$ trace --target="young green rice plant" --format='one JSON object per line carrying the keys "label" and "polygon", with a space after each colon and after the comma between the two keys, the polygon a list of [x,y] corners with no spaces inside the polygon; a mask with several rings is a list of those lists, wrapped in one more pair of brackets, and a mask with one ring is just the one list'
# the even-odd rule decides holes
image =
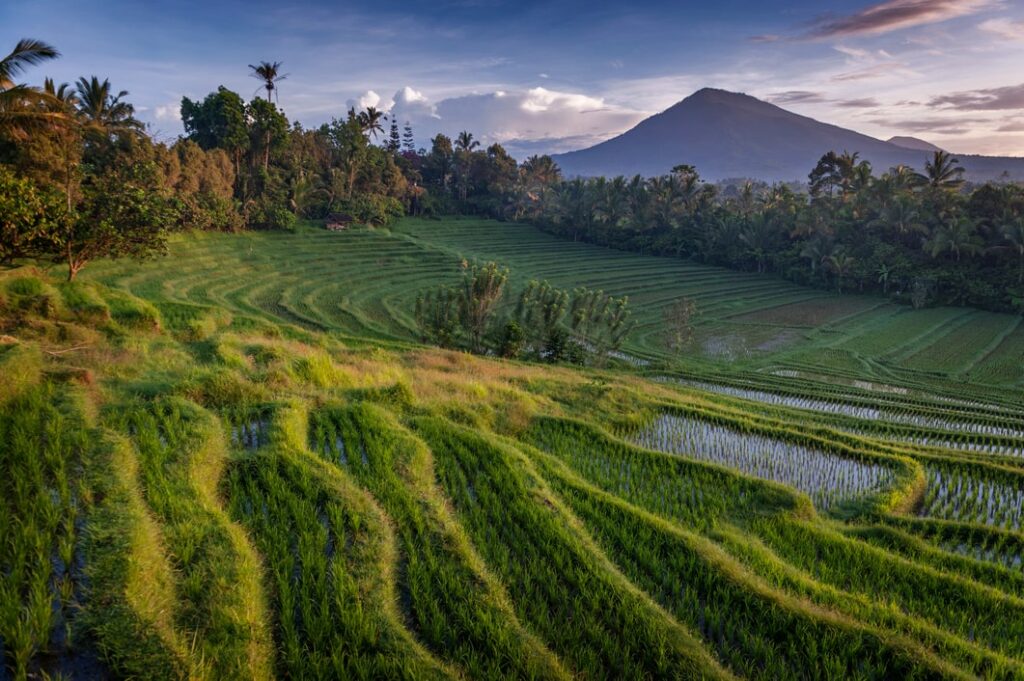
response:
{"label": "young green rice plant", "polygon": [[524,438],[528,442],[559,458],[579,475],[604,490],[640,505],[647,510],[694,527],[703,528],[711,526],[723,518],[737,518],[759,513],[812,512],[802,507],[800,498],[786,489],[739,475],[728,469],[682,457],[644,450],[613,438],[596,427],[582,421],[541,417],[532,423]]}
{"label": "young green rice plant", "polygon": [[1024,600],[970,580],[915,563],[863,542],[848,538],[836,531],[814,523],[780,516],[753,521],[750,528],[783,560],[805,572],[818,581],[881,603],[886,603],[962,638],[1012,658],[1024,658]]}
{"label": "young green rice plant", "polygon": [[632,435],[631,441],[641,447],[720,464],[757,477],[789,485],[809,495],[817,508],[827,510],[843,502],[848,502],[881,490],[895,478],[892,469],[880,464],[853,460],[755,433],[746,433],[718,424],[686,416],[663,414],[650,426]]}
{"label": "young green rice plant", "polygon": [[83,614],[86,628],[95,641],[101,656],[114,673],[122,677],[168,680],[208,678],[209,674],[201,659],[192,655],[191,643],[175,625],[176,599],[173,570],[163,542],[161,529],[147,509],[139,483],[139,456],[128,439],[105,431],[91,452],[85,473],[98,503],[90,513],[86,536],[86,552],[89,598]]}
{"label": "young green rice plant", "polygon": [[994,560],[977,559],[963,552],[947,550],[934,545],[921,538],[895,527],[883,525],[855,525],[842,528],[844,534],[905,557],[918,564],[926,565],[985,584],[1017,597],[1024,597],[1024,573],[996,564]]}
{"label": "young green rice plant", "polygon": [[536,632],[573,672],[587,678],[669,678],[720,677],[726,675],[689,631],[680,627],[617,573],[531,468],[526,458],[508,445],[433,417],[416,419],[415,430],[430,445],[436,460],[438,477],[464,527],[489,566],[505,584],[519,617]]}
{"label": "young green rice plant", "polygon": [[[310,419],[311,449],[330,461],[347,469],[376,498],[394,524],[400,547],[397,575],[399,596],[409,625],[428,648],[463,671],[470,678],[565,678],[569,676],[551,653],[520,624],[503,589],[483,567],[483,563],[452,516],[435,484],[432,455],[425,445],[403,429],[378,408],[364,403],[353,408],[327,407],[313,413]],[[344,452],[361,452],[351,462]]]}
{"label": "young green rice plant", "polygon": [[860,402],[854,403],[787,393],[779,393],[701,381],[679,379],[669,376],[655,376],[654,380],[681,384],[709,392],[766,404],[846,417],[872,423],[863,427],[846,421],[827,423],[831,427],[859,434],[876,434],[887,423],[939,431],[928,434],[908,432],[903,428],[893,429],[894,433],[887,434],[887,438],[922,445],[1018,457],[1024,457],[1024,429],[989,422],[989,417],[980,423],[969,420],[958,420],[918,413],[915,407],[870,406]]}
{"label": "young green rice plant", "polygon": [[1020,532],[1024,516],[1024,477],[1004,478],[986,474],[980,467],[964,465],[940,465],[926,462],[927,486],[920,512],[922,516],[991,526],[1016,532]]}
{"label": "young green rice plant", "polygon": [[74,395],[64,386],[44,383],[26,387],[0,410],[0,554],[0,635],[4,656],[2,662],[18,681],[52,671],[65,659],[82,654],[76,650],[71,621],[81,604],[81,589],[84,579],[80,545],[85,510],[84,489],[81,479],[84,452],[89,446],[88,433]]}
{"label": "young green rice plant", "polygon": [[[527,433],[527,440],[535,443],[590,484],[644,509],[719,539],[723,528],[732,520],[743,524],[763,517],[807,515],[809,510],[800,503],[803,498],[776,484],[753,480],[717,466],[636,448],[616,440],[589,424],[547,417],[536,420]],[[997,654],[973,646],[966,641],[913,617],[892,611],[885,602],[877,603],[818,583],[792,567],[786,566],[783,570],[793,574],[783,579],[776,565],[786,565],[777,559],[765,560],[766,547],[754,548],[755,539],[744,534],[736,554],[763,578],[797,598],[808,598],[820,606],[835,610],[889,632],[905,634],[941,651],[944,657],[976,673],[997,668],[1002,664]],[[707,508],[707,516],[696,514],[686,506],[665,505],[662,495],[665,480],[669,481],[669,488],[689,486],[691,477],[696,479],[704,492],[698,506]],[[635,472],[624,485],[621,476],[607,474],[603,466],[590,464],[591,459],[601,461],[608,458],[630,464]],[[570,475],[562,468],[549,464],[560,477]],[[644,550],[627,544],[630,551]],[[564,498],[571,502],[571,493],[565,493]],[[730,539],[730,552],[737,543]]]}
{"label": "young green rice plant", "polygon": [[338,472],[305,452],[272,448],[239,460],[232,467],[226,484],[232,516],[249,528],[264,558],[274,603],[275,635],[279,651],[278,674],[289,678],[402,679],[446,678],[451,674],[413,641],[394,611],[394,595],[392,591],[394,548],[386,520],[367,495]]}
{"label": "young green rice plant", "polygon": [[270,432],[271,412],[269,408],[257,407],[230,407],[224,410],[224,415],[229,425],[230,441],[231,446],[236,449],[255,450],[270,443]]}
{"label": "young green rice plant", "polygon": [[564,464],[535,450],[528,450],[547,480],[591,531],[602,547],[631,580],[654,597],[680,621],[698,630],[721,662],[738,675],[757,679],[838,678],[923,678],[956,675],[956,670],[917,645],[778,592],[749,572],[710,540],[642,511],[614,495],[596,488],[570,472]]}
{"label": "young green rice plant", "polygon": [[1024,535],[987,526],[958,522],[915,517],[885,515],[880,517],[878,521],[919,538],[940,549],[1007,568],[1016,572],[1024,572]]}
{"label": "young green rice plant", "polygon": [[187,638],[194,639],[195,655],[202,658],[213,678],[271,678],[273,651],[257,557],[240,528],[232,523],[220,504],[217,487],[228,457],[220,421],[193,403],[178,399],[168,399],[155,402],[112,406],[108,411],[109,422],[132,439],[138,451],[140,481],[146,504],[163,527],[163,537],[175,571],[175,587],[179,601],[174,624]]}

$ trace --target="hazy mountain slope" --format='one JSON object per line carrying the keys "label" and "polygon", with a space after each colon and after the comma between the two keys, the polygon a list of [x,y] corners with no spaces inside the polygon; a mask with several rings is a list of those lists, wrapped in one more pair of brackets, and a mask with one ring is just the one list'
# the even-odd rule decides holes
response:
{"label": "hazy mountain slope", "polygon": [[[566,175],[597,176],[626,174],[659,175],[682,163],[694,164],[705,178],[713,180],[731,177],[751,177],[768,180],[803,180],[821,155],[829,150],[858,152],[880,170],[901,163],[921,168],[931,152],[909,149],[843,128],[798,115],[747,95],[712,89],[702,89],[663,112],[646,119],[627,132],[590,148],[558,155],[554,157]],[[1024,178],[1024,159],[959,156],[972,178],[980,180],[999,177],[1006,170],[1011,176]]]}

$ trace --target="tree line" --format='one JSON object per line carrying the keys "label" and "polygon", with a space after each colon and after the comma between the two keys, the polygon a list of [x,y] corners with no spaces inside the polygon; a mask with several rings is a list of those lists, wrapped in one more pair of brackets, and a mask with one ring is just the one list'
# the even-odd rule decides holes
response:
{"label": "tree line", "polygon": [[[969,305],[1003,312],[1024,312],[1024,187],[1014,183],[990,183],[969,187],[955,158],[940,150],[918,172],[906,166],[894,167],[879,175],[855,153],[827,152],[810,172],[806,189],[744,181],[713,184],[702,182],[696,168],[682,164],[665,176],[651,178],[633,177],[558,180],[546,186],[522,215],[506,208],[505,217],[524,219],[562,237],[643,253],[673,256],[760,273],[774,273],[801,284],[847,291],[879,293],[918,307],[935,304]],[[506,196],[506,205],[515,206],[515,196]]]}
{"label": "tree line", "polygon": [[66,263],[70,279],[93,257],[158,254],[174,229],[292,228],[298,219],[318,219],[338,210],[363,223],[382,226],[402,215],[472,214],[531,223],[559,236],[637,252],[672,256],[784,277],[798,283],[843,291],[876,292],[912,305],[961,304],[1002,311],[1024,311],[1024,187],[1010,183],[967,184],[955,159],[940,151],[919,171],[901,165],[879,174],[855,153],[827,152],[812,170],[804,187],[743,181],[706,183],[692,166],[680,165],[662,177],[564,178],[550,156],[532,156],[519,163],[498,143],[483,147],[470,132],[434,136],[428,148],[417,148],[411,125],[374,108],[349,111],[314,129],[290,122],[274,101],[284,75],[279,61],[248,66],[266,93],[249,101],[223,86],[200,100],[182,99],[181,112],[185,135],[168,145],[151,139],[122,90],[117,93],[106,78],[84,77],[71,86],[45,80],[40,88],[14,82],[26,69],[59,56],[51,45],[24,39],[0,64],[0,262],[40,256]]}

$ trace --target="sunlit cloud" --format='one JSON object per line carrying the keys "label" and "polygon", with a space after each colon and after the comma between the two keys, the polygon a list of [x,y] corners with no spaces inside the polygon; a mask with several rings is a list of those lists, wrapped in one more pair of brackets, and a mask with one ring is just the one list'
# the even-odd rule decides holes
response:
{"label": "sunlit cloud", "polygon": [[998,0],[890,0],[872,5],[852,14],[836,17],[823,17],[807,32],[806,37],[817,39],[867,35],[877,35],[908,28],[937,23],[973,14],[999,5]]}

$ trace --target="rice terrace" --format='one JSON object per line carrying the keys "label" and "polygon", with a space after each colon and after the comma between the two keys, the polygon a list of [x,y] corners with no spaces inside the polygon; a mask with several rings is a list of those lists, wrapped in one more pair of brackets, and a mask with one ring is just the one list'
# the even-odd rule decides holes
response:
{"label": "rice terrace", "polygon": [[[0,120],[0,679],[1024,679],[1024,154],[1015,84],[974,80],[919,43],[943,34],[995,41],[1024,59],[1021,8],[982,2],[787,3],[786,21],[741,1],[751,25],[734,26],[728,12],[694,2],[685,16],[671,2],[582,18],[566,3],[470,6],[449,26],[415,4],[368,19],[358,2],[341,9],[322,2],[230,23],[214,2],[184,28],[170,10],[112,2],[100,21],[79,7],[52,0],[1,11]],[[759,97],[711,87],[654,105],[668,81],[623,46],[658,46],[676,76],[745,87]],[[713,29],[731,50],[713,70],[658,27],[670,19],[692,40]],[[414,57],[402,67],[441,95],[405,87],[386,101],[366,84],[391,81],[388,49]],[[327,61],[347,52],[378,55],[362,74],[335,75],[296,47],[318,45]],[[572,69],[600,36],[616,78],[590,80]],[[824,71],[747,74],[747,58],[771,63],[813,53]],[[976,69],[1014,78],[1000,56],[979,49],[966,57]],[[464,40],[443,46],[379,28],[379,22]],[[56,11],[96,32],[103,49],[48,20]],[[211,31],[224,38],[168,62],[167,45],[192,45]],[[125,45],[107,39],[133,17],[145,20]],[[535,34],[544,26],[567,53],[553,56]],[[871,132],[871,136],[792,112],[790,107]],[[936,145],[896,132],[931,129]],[[248,66],[240,52],[282,55]]]}

